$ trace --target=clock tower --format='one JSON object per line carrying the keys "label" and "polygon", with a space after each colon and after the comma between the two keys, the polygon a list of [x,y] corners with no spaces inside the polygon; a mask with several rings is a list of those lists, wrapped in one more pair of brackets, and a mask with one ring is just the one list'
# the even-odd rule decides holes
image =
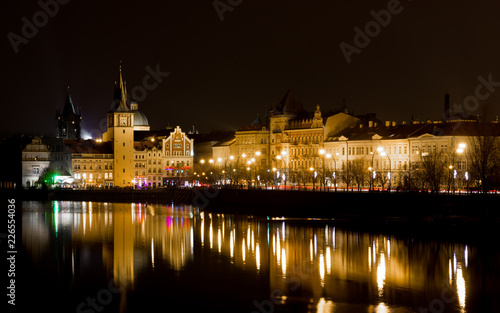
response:
{"label": "clock tower", "polygon": [[121,95],[120,94],[119,104],[112,110],[107,113],[107,131],[106,138],[108,142],[112,142],[114,157],[113,167],[114,171],[114,186],[121,187],[133,187],[134,169],[134,113],[128,107],[126,103],[127,97],[126,91],[124,84],[120,67],[119,87]]}

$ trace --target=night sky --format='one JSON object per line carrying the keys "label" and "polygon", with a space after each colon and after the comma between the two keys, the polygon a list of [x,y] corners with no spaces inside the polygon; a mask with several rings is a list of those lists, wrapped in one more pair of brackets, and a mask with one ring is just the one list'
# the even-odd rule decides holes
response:
{"label": "night sky", "polygon": [[[68,85],[75,105],[82,108],[84,133],[98,134],[103,130],[101,122],[112,103],[114,83],[117,79],[120,60],[129,91],[136,87],[141,87],[149,69],[170,74],[157,84],[152,78],[146,82],[156,87],[150,88],[138,108],[145,113],[153,130],[178,125],[186,130],[194,126],[201,132],[223,129],[232,130],[252,122],[290,89],[309,111],[319,104],[324,111],[340,108],[345,97],[347,106],[357,114],[375,112],[380,120],[409,120],[412,114],[421,120],[442,119],[444,93],[451,93],[451,103],[461,105],[466,97],[475,96],[480,77],[500,82],[500,0],[410,1],[279,1],[241,0],[201,1],[69,1],[66,5],[59,4],[58,12],[44,20],[41,6],[35,1],[3,0],[1,6],[1,31],[2,108],[0,132],[55,135],[55,109],[63,107]],[[371,13],[389,9],[393,11],[385,27],[371,28],[372,37],[367,45],[351,55],[349,64],[340,47],[342,42],[355,47],[355,27],[364,30],[367,24],[374,26],[375,17]],[[500,84],[481,89],[480,106],[490,106],[490,120],[500,113]],[[33,21],[33,17],[39,17],[37,33],[27,40],[23,34],[24,20]],[[24,41],[15,45],[11,44],[13,34]],[[474,109],[469,112],[477,115],[481,109]]]}

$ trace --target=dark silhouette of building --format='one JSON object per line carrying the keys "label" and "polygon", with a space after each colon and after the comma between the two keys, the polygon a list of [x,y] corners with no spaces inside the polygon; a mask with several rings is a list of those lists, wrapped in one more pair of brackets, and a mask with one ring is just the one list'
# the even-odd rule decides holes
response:
{"label": "dark silhouette of building", "polygon": [[67,95],[64,107],[62,112],[58,109],[56,114],[57,132],[57,138],[70,139],[81,139],[81,130],[82,116],[81,111],[76,111],[73,104],[68,87]]}

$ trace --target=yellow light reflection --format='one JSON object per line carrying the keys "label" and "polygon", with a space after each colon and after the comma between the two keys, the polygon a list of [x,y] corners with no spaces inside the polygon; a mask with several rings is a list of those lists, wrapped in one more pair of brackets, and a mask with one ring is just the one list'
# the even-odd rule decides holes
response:
{"label": "yellow light reflection", "polygon": [[246,257],[245,259],[245,239],[243,239],[242,242],[242,259],[245,264]]}
{"label": "yellow light reflection", "polygon": [[311,238],[310,243],[310,258],[312,262],[313,260],[313,255],[314,257],[313,250],[313,241]]}
{"label": "yellow light reflection", "polygon": [[370,272],[371,272],[372,266],[371,251],[371,247],[368,247],[368,263]]}
{"label": "yellow light reflection", "polygon": [[317,306],[317,313],[330,313],[334,312],[335,305],[334,304],[331,300],[327,300],[323,297],[319,299]]}
{"label": "yellow light reflection", "polygon": [[452,266],[451,259],[449,259],[449,283],[451,286],[453,281],[452,270]]}
{"label": "yellow light reflection", "polygon": [[281,251],[280,245],[279,234],[278,237],[276,241],[277,261],[279,265],[280,263],[281,255],[280,251]]}
{"label": "yellow light reflection", "polygon": [[213,247],[213,235],[212,220],[210,220],[209,231],[209,239],[210,249],[214,248]]}
{"label": "yellow light reflection", "polygon": [[389,311],[388,307],[387,306],[384,302],[380,302],[382,303],[379,303],[377,307],[375,308],[375,312],[378,313],[388,313]]}
{"label": "yellow light reflection", "polygon": [[285,279],[286,275],[286,252],[284,248],[282,250],[282,261],[281,261],[283,276]]}
{"label": "yellow light reflection", "polygon": [[379,296],[382,296],[383,292],[384,285],[386,276],[386,269],[384,253],[381,253],[380,255],[380,259],[377,268],[377,281],[379,292]]}
{"label": "yellow light reflection", "polygon": [[327,274],[331,274],[331,251],[330,247],[326,247],[326,262]]}
{"label": "yellow light reflection", "polygon": [[260,250],[258,242],[256,245],[256,255],[255,253],[256,261],[256,269],[259,270],[260,270]]}
{"label": "yellow light reflection", "polygon": [[152,268],[154,268],[154,243],[152,238],[151,241],[151,252],[152,264]]}
{"label": "yellow light reflection", "polygon": [[321,252],[320,254],[319,261],[319,267],[320,281],[323,288],[325,284],[324,278],[325,276],[325,267],[324,256]]}
{"label": "yellow light reflection", "polygon": [[463,275],[462,267],[460,263],[458,264],[457,273],[457,282],[456,280],[457,286],[457,291],[459,303],[460,306],[463,310],[465,307],[466,292],[465,281]]}
{"label": "yellow light reflection", "polygon": [[230,254],[231,260],[234,256],[234,243],[235,245],[234,240],[233,231],[231,231],[230,234]]}
{"label": "yellow light reflection", "polygon": [[387,238],[387,246],[388,260],[390,260],[391,248],[390,240],[391,239]]}
{"label": "yellow light reflection", "polygon": [[201,223],[201,229],[200,233],[201,245],[203,248],[204,244],[204,222],[202,218]]}
{"label": "yellow light reflection", "polygon": [[221,233],[221,229],[218,229],[218,252],[221,253],[222,241]]}

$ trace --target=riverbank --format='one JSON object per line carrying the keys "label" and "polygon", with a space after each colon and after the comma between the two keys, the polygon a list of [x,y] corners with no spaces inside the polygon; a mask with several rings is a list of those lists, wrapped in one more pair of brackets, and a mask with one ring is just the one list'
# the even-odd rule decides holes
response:
{"label": "riverbank", "polygon": [[453,240],[459,238],[479,241],[483,238],[500,235],[500,211],[499,206],[500,196],[479,194],[459,195],[420,193],[393,193],[341,192],[223,189],[184,189],[173,188],[169,189],[136,190],[126,189],[96,190],[0,190],[0,196],[20,201],[83,201],[160,204],[165,205],[193,205],[208,212],[230,214],[241,214],[265,218],[272,222],[284,220],[295,223],[314,220],[319,223],[333,221],[342,227],[367,231],[386,231],[390,233],[402,233],[422,237],[432,236],[438,238]]}
{"label": "riverbank", "polygon": [[500,196],[479,194],[461,195],[448,194],[379,192],[372,193],[360,192],[340,192],[265,190],[224,189],[196,189],[167,188],[163,189],[138,190],[128,189],[90,190],[69,190],[65,189],[53,190],[4,190],[0,191],[3,195],[22,200],[49,201],[55,200],[68,201],[129,202],[135,203],[190,204],[215,211],[243,213],[257,215],[272,216],[331,218],[386,218],[419,220],[438,219],[442,217],[466,217],[470,219],[488,219],[496,221],[500,218]]}

